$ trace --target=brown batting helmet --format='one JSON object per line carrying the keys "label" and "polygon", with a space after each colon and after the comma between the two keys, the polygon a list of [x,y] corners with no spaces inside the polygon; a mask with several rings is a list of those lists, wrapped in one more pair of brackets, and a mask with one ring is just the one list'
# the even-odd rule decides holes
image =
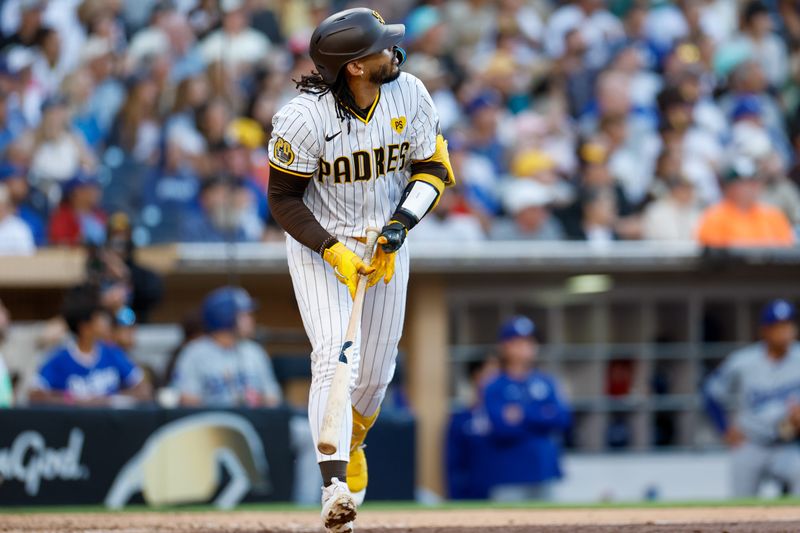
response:
{"label": "brown batting helmet", "polygon": [[354,8],[335,13],[320,23],[313,33],[310,42],[310,54],[318,72],[326,83],[334,83],[342,67],[351,61],[362,58],[398,44],[406,32],[403,24],[386,24],[379,12],[366,8]]}

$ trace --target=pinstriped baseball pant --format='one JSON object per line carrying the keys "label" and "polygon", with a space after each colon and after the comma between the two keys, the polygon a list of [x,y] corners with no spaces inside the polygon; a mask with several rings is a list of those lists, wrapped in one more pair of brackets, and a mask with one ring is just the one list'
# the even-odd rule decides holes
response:
{"label": "pinstriped baseball pant", "polygon": [[[311,362],[312,380],[308,404],[309,421],[315,445],[317,444],[329,390],[345,335],[352,307],[352,301],[346,286],[338,281],[329,265],[316,253],[287,235],[287,256],[294,292],[306,332],[312,345]],[[409,268],[407,243],[397,252],[394,277],[388,285],[381,281],[366,291],[360,330],[355,339],[351,367],[351,404],[364,416],[371,416],[379,407],[394,373],[398,345],[403,329]],[[340,460],[348,462],[352,425],[352,412],[347,409],[341,430],[336,454],[329,456],[317,452],[318,461]],[[361,257],[365,246],[354,238],[340,238],[341,242]]]}

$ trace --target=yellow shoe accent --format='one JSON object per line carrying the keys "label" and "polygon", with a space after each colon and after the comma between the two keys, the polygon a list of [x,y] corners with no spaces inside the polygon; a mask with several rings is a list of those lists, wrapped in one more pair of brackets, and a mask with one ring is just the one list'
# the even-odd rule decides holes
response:
{"label": "yellow shoe accent", "polygon": [[364,442],[368,431],[374,424],[380,412],[380,407],[371,417],[366,417],[358,413],[353,407],[352,412],[353,417],[352,432],[350,451],[351,454],[360,447]]}
{"label": "yellow shoe accent", "polygon": [[353,409],[353,423],[350,452],[349,461],[347,468],[347,484],[350,490],[354,495],[358,494],[362,499],[368,483],[368,473],[366,457],[363,447],[364,441],[369,430],[373,425],[379,414],[380,408],[371,417],[365,417]]}
{"label": "yellow shoe accent", "polygon": [[347,484],[352,494],[357,494],[366,489],[368,482],[368,473],[366,457],[363,446],[350,453],[349,460],[347,467]]}

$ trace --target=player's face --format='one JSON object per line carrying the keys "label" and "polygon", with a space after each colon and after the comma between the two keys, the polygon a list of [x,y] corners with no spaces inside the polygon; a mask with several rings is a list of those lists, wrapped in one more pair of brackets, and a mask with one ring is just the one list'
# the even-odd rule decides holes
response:
{"label": "player's face", "polygon": [[393,48],[387,48],[380,52],[367,57],[364,62],[365,66],[365,72],[370,82],[378,85],[388,83],[397,79],[400,74],[399,62]]}
{"label": "player's face", "polygon": [[112,340],[112,330],[111,319],[107,313],[103,312],[98,312],[94,314],[90,323],[90,327],[91,335],[96,339],[104,340],[105,341]]}
{"label": "player's face", "polygon": [[255,320],[252,313],[248,312],[241,312],[237,314],[237,332],[240,337],[245,338],[251,338],[254,336],[256,327]]}
{"label": "player's face", "polygon": [[786,350],[792,342],[797,339],[798,331],[797,327],[794,322],[788,321],[783,321],[763,328],[763,337],[768,346],[778,350]]}
{"label": "player's face", "polygon": [[538,345],[535,340],[529,337],[518,337],[506,341],[503,345],[503,356],[507,364],[520,365],[531,365],[535,362],[538,349]]}

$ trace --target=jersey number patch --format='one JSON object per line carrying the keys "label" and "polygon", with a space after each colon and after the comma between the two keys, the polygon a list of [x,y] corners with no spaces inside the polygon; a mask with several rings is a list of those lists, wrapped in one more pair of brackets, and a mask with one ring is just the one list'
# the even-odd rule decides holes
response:
{"label": "jersey number patch", "polygon": [[285,165],[291,165],[295,157],[293,150],[289,142],[279,136],[273,147],[274,158]]}
{"label": "jersey number patch", "polygon": [[398,118],[392,118],[391,121],[392,128],[399,134],[403,134],[402,133],[406,126],[406,116],[402,116]]}

